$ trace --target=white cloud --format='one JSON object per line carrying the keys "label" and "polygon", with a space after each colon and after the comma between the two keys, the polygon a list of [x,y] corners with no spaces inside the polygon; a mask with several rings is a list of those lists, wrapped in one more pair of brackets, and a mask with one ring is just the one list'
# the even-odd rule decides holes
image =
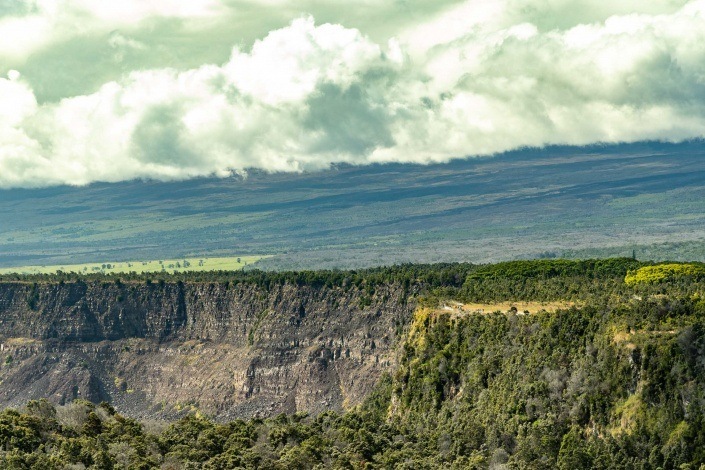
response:
{"label": "white cloud", "polygon": [[347,87],[356,79],[355,74],[381,58],[381,47],[366,41],[359,31],[345,28],[339,25],[324,24],[318,27],[314,26],[313,17],[297,19],[287,28],[270,33],[264,40],[256,42],[248,54],[236,49],[230,61],[225,68],[228,80],[239,92],[248,94],[266,104],[275,105],[287,102],[300,101],[313,93],[318,85],[322,82],[336,83]]}
{"label": "white cloud", "polygon": [[34,113],[37,108],[37,104],[31,89],[21,81],[19,72],[12,70],[7,74],[7,78],[0,78],[0,110],[0,128],[13,127],[17,126],[28,116]]}
{"label": "white cloud", "polygon": [[153,18],[180,18],[191,19],[216,17],[227,10],[219,0],[123,0],[115,1],[93,0],[10,0],[17,3],[16,9],[6,12],[0,11],[0,58],[18,63],[32,54],[52,44],[67,40],[74,37],[86,36],[90,33],[105,32],[121,27],[134,28],[141,22]]}
{"label": "white cloud", "polygon": [[[471,155],[485,155],[526,146],[638,141],[651,139],[680,140],[705,136],[705,0],[687,2],[657,1],[636,13],[597,8],[591,22],[541,20],[547,3],[516,0],[466,3],[450,9],[413,30],[406,30],[386,44],[377,44],[360,31],[337,24],[315,25],[311,17],[303,17],[255,42],[250,51],[236,46],[228,62],[184,71],[165,69],[135,71],[91,94],[38,105],[24,77],[14,73],[0,80],[0,187],[81,184],[137,178],[178,179],[258,168],[270,171],[317,170],[336,162],[367,164],[373,162],[442,162]],[[122,35],[113,35],[114,48],[140,48],[142,44]],[[144,17],[170,2],[152,2],[149,10],[125,10],[124,15]],[[548,2],[557,11],[567,11],[569,1]],[[201,2],[206,14],[213,5]]]}
{"label": "white cloud", "polygon": [[22,17],[10,17],[0,18],[0,57],[17,61],[22,59],[31,53],[48,43],[55,34],[55,31],[49,18],[37,15]]}
{"label": "white cloud", "polygon": [[142,50],[146,49],[146,45],[140,42],[125,36],[115,30],[110,36],[108,40],[108,44],[115,49],[121,49],[125,48],[130,49]]}

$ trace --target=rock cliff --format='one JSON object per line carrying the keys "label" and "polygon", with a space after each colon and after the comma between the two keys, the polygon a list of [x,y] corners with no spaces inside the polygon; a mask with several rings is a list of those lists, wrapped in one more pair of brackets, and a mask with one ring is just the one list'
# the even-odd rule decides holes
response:
{"label": "rock cliff", "polygon": [[284,283],[264,287],[245,283],[79,283],[0,283],[0,406],[19,406],[31,399],[46,397],[59,404],[78,398],[112,402],[121,413],[140,418],[172,418],[188,411],[199,411],[219,419],[272,415],[281,412],[305,411],[315,413],[328,409],[340,409],[360,403],[384,371],[391,371],[396,363],[395,345],[414,308],[405,289],[398,285],[380,285],[373,290],[349,286],[325,287]]}

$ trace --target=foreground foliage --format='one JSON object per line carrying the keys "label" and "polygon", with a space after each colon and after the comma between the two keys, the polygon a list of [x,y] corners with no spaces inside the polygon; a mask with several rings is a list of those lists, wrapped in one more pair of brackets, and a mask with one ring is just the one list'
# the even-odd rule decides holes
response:
{"label": "foreground foliage", "polygon": [[[45,401],[30,402],[23,410],[6,410],[0,414],[0,469],[95,469],[373,468],[652,469],[700,469],[705,460],[705,284],[695,276],[668,277],[648,283],[625,284],[626,273],[644,266],[630,259],[575,263],[559,261],[520,262],[481,267],[462,265],[400,269],[413,284],[422,276],[426,285],[424,307],[418,309],[407,330],[399,367],[383,380],[363,405],[344,413],[329,412],[315,417],[299,414],[218,424],[197,414],[168,425],[142,423],[119,415],[110,405],[79,402],[57,408]],[[449,295],[463,300],[530,299],[578,299],[577,306],[557,313],[475,315],[433,309],[436,301]],[[373,271],[380,283],[390,271]],[[340,273],[340,279],[354,279],[360,274]],[[306,282],[324,282],[318,273]],[[373,285],[367,277],[361,285]]]}

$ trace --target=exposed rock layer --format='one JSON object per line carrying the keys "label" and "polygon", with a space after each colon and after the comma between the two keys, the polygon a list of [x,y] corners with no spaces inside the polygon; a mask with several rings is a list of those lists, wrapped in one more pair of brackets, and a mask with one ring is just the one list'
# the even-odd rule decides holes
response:
{"label": "exposed rock layer", "polygon": [[94,401],[110,400],[120,411],[133,417],[171,417],[195,409],[220,419],[298,411],[316,412],[356,405],[366,396],[383,372],[392,370],[396,361],[395,349],[401,330],[411,316],[413,305],[407,303],[408,294],[400,285],[379,286],[372,291],[352,287],[323,287],[282,284],[264,288],[250,284],[155,283],[73,283],[55,284],[0,283],[0,336],[2,364],[0,371],[0,406],[20,406],[30,399],[46,397],[59,404],[81,397]]}

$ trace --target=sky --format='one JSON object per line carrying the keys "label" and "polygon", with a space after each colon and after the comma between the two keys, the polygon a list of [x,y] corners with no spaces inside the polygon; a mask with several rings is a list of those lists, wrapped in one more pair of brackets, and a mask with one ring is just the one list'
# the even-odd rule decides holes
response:
{"label": "sky", "polygon": [[461,158],[486,157],[503,151],[558,144],[579,145],[654,140],[674,142],[705,137],[705,0],[471,0],[359,0],[342,3],[338,0],[149,0],[6,0],[0,3],[0,188],[29,188],[145,179],[176,180],[206,176],[246,175],[252,168],[272,172],[316,171],[341,163],[357,165],[392,162],[435,163]]}

